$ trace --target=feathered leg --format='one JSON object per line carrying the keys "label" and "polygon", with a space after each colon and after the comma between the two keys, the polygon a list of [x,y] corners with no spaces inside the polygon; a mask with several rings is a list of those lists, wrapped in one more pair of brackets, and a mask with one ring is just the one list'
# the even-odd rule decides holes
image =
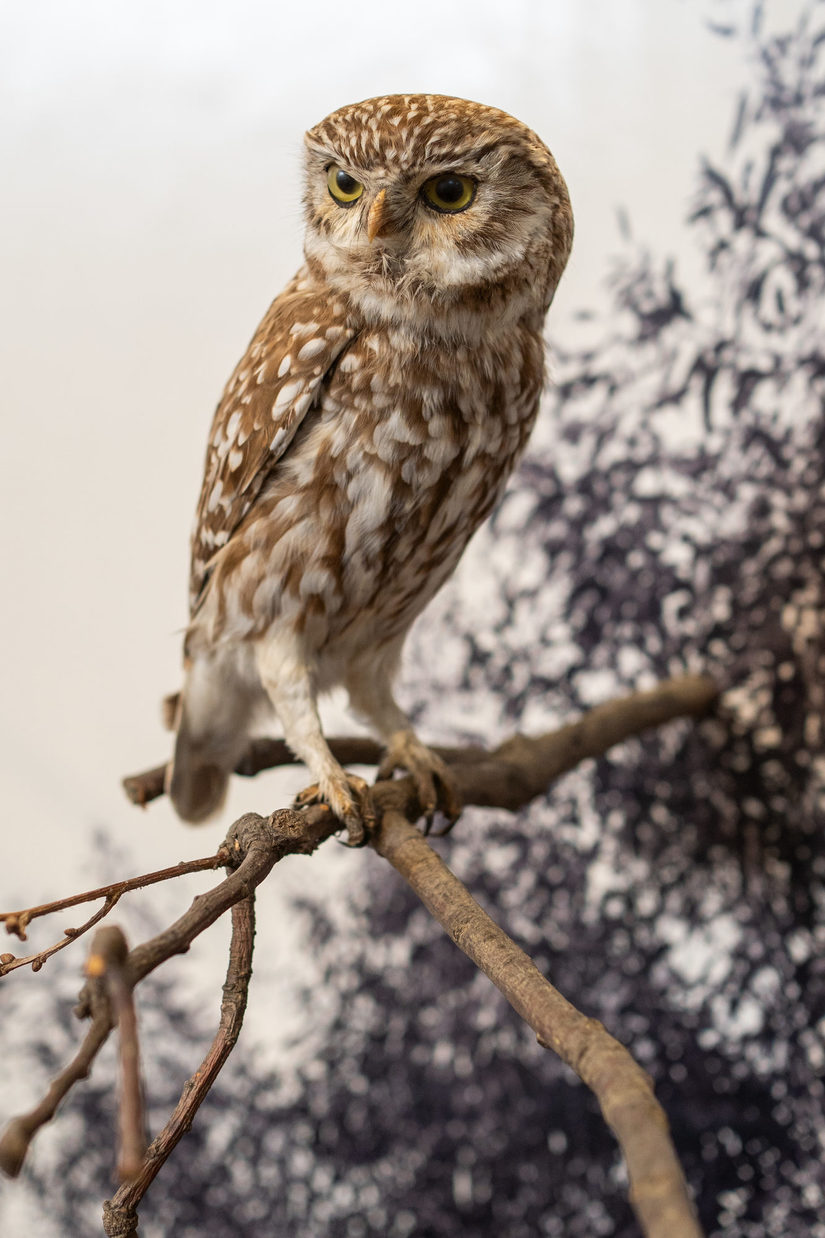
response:
{"label": "feathered leg", "polygon": [[317,707],[317,697],[312,672],[302,651],[298,646],[288,648],[283,641],[261,643],[255,648],[261,681],[283,728],[286,742],[298,758],[306,764],[316,783],[297,796],[295,803],[299,807],[318,802],[326,802],[335,815],[347,828],[349,845],[362,845],[374,818],[368,784],[362,779],[345,771],[332,754],[324,737]]}
{"label": "feathered leg", "polygon": [[403,770],[412,775],[429,830],[436,808],[444,814],[450,829],[462,811],[461,797],[450,769],[441,758],[419,739],[410,719],[398,705],[393,694],[392,685],[400,659],[403,639],[374,653],[352,667],[346,681],[352,708],[386,745],[386,751],[377,771],[376,780],[389,779],[396,770]]}

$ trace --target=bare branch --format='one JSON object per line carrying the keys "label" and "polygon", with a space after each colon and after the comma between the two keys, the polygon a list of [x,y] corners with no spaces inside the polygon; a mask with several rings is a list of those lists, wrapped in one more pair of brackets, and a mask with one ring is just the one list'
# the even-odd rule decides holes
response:
{"label": "bare branch", "polygon": [[59,1105],[75,1083],[88,1077],[94,1059],[109,1035],[112,1025],[109,1005],[101,981],[91,978],[87,983],[87,999],[91,1013],[91,1023],[81,1046],[71,1063],[55,1078],[42,1101],[31,1111],[12,1120],[0,1137],[0,1170],[15,1178],[20,1172],[34,1134],[54,1117]]}
{"label": "bare branch", "polygon": [[187,911],[169,928],[131,951],[126,964],[131,983],[135,985],[164,961],[176,954],[185,953],[195,938],[241,899],[250,895],[276,864],[287,854],[310,854],[325,840],[341,828],[340,823],[324,805],[301,813],[288,809],[277,810],[267,819],[253,813],[243,815],[230,828],[226,842],[231,860],[239,866],[215,888],[196,897]]}
{"label": "bare branch", "polygon": [[[490,753],[476,746],[432,748],[449,766],[472,766],[477,795],[470,788],[464,803],[487,804],[508,808],[517,807],[546,789],[549,782],[587,757],[598,756],[623,739],[680,716],[698,716],[708,711],[718,696],[718,686],[708,676],[685,676],[662,682],[649,692],[635,693],[592,709],[572,724],[529,740],[517,735]],[[241,776],[252,776],[268,768],[295,763],[295,758],[283,740],[255,739],[234,771]],[[335,758],[343,764],[378,764],[384,751],[380,745],[364,738],[333,738],[328,741]],[[124,790],[133,803],[143,806],[163,794],[166,765],[123,779]],[[509,786],[515,802],[501,802],[503,786]],[[525,798],[524,786],[535,787]]]}
{"label": "bare branch", "polygon": [[[240,776],[253,777],[264,770],[300,763],[282,739],[259,737],[251,740],[249,746],[233,772]],[[327,742],[336,759],[343,765],[378,765],[385,750],[378,742],[365,737],[330,737]],[[142,807],[165,793],[166,764],[141,773],[125,777],[122,782],[125,793],[132,803]],[[488,753],[480,747],[436,747],[432,749],[447,762],[487,759]]]}
{"label": "bare branch", "polygon": [[23,966],[31,965],[33,971],[38,971],[47,959],[76,940],[110,912],[124,893],[194,872],[216,869],[227,863],[230,853],[222,846],[214,856],[183,862],[168,868],[101,887],[97,889],[24,910],[0,914],[0,922],[5,922],[7,932],[27,941],[27,927],[32,920],[99,898],[105,898],[104,906],[96,912],[81,926],[64,930],[63,939],[39,953],[19,958],[10,953],[0,954],[0,977]]}
{"label": "bare branch", "polygon": [[531,960],[485,912],[429,845],[419,830],[396,811],[386,812],[372,845],[396,868],[453,940],[496,985],[514,1009],[536,1033],[540,1044],[555,1051],[595,1093],[605,1118],[618,1139],[627,1163],[631,1187],[630,1196],[646,1238],[702,1238],[670,1137],[666,1116],[655,1098],[651,1080],[622,1045],[611,1036],[600,1023],[583,1015],[543,977]]}
{"label": "bare branch", "polygon": [[[302,811],[278,810],[266,819],[250,812],[234,823],[217,855],[5,917],[8,928],[22,937],[31,918],[100,896],[106,903],[80,930],[68,930],[65,945],[107,913],[126,890],[224,863],[232,870],[215,888],[195,898],[189,909],[166,930],[126,954],[125,942],[110,944],[117,958],[106,987],[92,965],[77,1012],[93,1020],[78,1055],[51,1086],[41,1106],[11,1123],[0,1143],[0,1167],[17,1174],[35,1130],[52,1117],[60,1101],[78,1079],[84,1078],[113,1024],[112,1006],[125,1030],[124,1073],[130,1093],[121,1114],[125,1129],[121,1162],[130,1179],[104,1207],[107,1235],[136,1233],[137,1204],[196,1113],[236,1041],[244,1014],[251,963],[254,890],[285,854],[310,852],[341,827],[327,807],[318,804]],[[412,824],[422,813],[412,777],[379,781],[372,791],[379,827],[371,844],[398,869],[461,948],[484,970],[536,1032],[541,1044],[554,1048],[595,1092],[625,1154],[630,1174],[633,1202],[647,1238],[695,1238],[699,1235],[661,1109],[653,1096],[650,1080],[627,1053],[599,1024],[581,1014],[544,979],[526,955],[481,910]],[[184,1089],[177,1108],[144,1157],[140,1157],[137,1044],[131,995],[133,987],[172,955],[186,952],[196,936],[231,908],[233,935],[219,1029],[206,1060]],[[544,791],[551,780],[586,757],[599,755],[621,740],[676,717],[706,713],[718,694],[711,680],[690,675],[594,709],[562,730],[532,739],[516,735],[489,754],[477,748],[437,750],[449,762],[463,801],[514,810]],[[249,773],[285,756],[275,741],[262,741],[251,748],[244,771]],[[378,760],[378,745],[343,740],[337,755],[348,761]],[[158,771],[129,780],[145,790]],[[9,971],[27,961],[0,955],[0,961]]]}
{"label": "bare branch", "polygon": [[224,984],[219,1027],[211,1046],[200,1066],[184,1085],[179,1102],[164,1128],[152,1142],[134,1179],[121,1187],[112,1199],[104,1203],[104,1230],[107,1235],[123,1237],[137,1232],[137,1207],[154,1179],[181,1138],[190,1128],[198,1110],[235,1045],[242,1026],[247,1002],[249,981],[252,973],[252,956],[255,926],[254,893],[232,907],[232,934],[226,980]]}
{"label": "bare branch", "polygon": [[[232,858],[239,865],[216,888],[196,897],[188,910],[169,928],[129,952],[120,965],[122,982],[130,991],[154,969],[175,954],[185,953],[195,938],[242,899],[248,898],[279,860],[289,853],[310,853],[341,826],[325,806],[316,806],[300,814],[291,810],[279,810],[266,819],[250,813],[236,821],[228,833],[223,856]],[[76,1058],[51,1085],[44,1101],[27,1115],[12,1120],[0,1141],[0,1168],[14,1177],[19,1171],[35,1131],[53,1117],[58,1105],[76,1081],[85,1078],[114,1024],[111,1007],[103,977],[106,968],[93,963],[75,1012],[81,1017],[92,1016],[92,1025]]]}
{"label": "bare branch", "polygon": [[106,926],[98,930],[92,940],[91,951],[86,966],[86,975],[103,979],[109,1000],[112,1018],[119,1030],[120,1088],[117,1172],[121,1181],[133,1179],[142,1163],[146,1145],[143,1096],[140,1072],[138,1030],[132,990],[125,973],[125,964],[128,957],[128,946],[123,932],[116,926]]}
{"label": "bare branch", "polygon": [[660,683],[654,689],[607,702],[592,709],[575,722],[537,737],[514,736],[503,743],[483,760],[474,754],[469,763],[459,757],[452,768],[463,803],[517,810],[546,791],[550,783],[586,759],[601,756],[618,743],[680,717],[701,716],[708,712],[718,697],[718,686],[707,676],[685,676]]}

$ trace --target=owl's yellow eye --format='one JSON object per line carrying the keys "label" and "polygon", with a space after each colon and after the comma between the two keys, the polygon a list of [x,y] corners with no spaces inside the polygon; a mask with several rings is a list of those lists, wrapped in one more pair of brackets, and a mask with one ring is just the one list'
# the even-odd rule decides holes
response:
{"label": "owl's yellow eye", "polygon": [[424,183],[421,189],[421,194],[426,204],[440,213],[455,213],[465,210],[473,201],[476,191],[476,183],[471,178],[454,173],[445,173],[431,179]]}
{"label": "owl's yellow eye", "polygon": [[340,205],[347,207],[352,205],[360,198],[364,191],[364,186],[340,167],[333,164],[328,170],[327,185],[330,193],[334,200]]}

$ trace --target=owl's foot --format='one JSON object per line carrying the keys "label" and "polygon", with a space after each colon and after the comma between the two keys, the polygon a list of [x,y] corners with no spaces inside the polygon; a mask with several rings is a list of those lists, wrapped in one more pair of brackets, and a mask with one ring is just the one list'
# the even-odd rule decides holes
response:
{"label": "owl's foot", "polygon": [[451,829],[460,815],[463,805],[454,775],[448,766],[439,756],[420,741],[413,731],[403,730],[393,735],[377,771],[376,781],[391,778],[396,770],[406,771],[413,779],[426,824],[425,833],[431,833],[434,816],[437,809],[446,819],[446,825],[437,834],[445,834]]}
{"label": "owl's foot", "polygon": [[357,847],[365,845],[375,824],[375,812],[369,785],[364,779],[341,770],[341,778],[311,785],[298,794],[293,801],[294,807],[301,808],[320,803],[326,804],[338,820],[347,828],[346,846]]}

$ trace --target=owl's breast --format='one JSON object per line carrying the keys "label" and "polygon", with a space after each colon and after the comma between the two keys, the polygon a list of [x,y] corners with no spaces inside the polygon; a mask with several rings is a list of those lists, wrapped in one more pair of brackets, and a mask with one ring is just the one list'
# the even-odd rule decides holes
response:
{"label": "owl's breast", "polygon": [[362,331],[343,354],[326,383],[319,404],[307,418],[220,558],[213,583],[225,593],[232,575],[237,634],[259,635],[269,624],[292,623],[320,648],[344,639],[352,646],[391,639],[405,630],[454,569],[471,535],[494,506],[527,440],[537,410],[543,372],[543,343],[532,333],[515,331],[483,349],[452,348],[385,331]]}
{"label": "owl's breast", "polygon": [[319,417],[333,429],[336,455],[349,455],[348,464],[358,469],[362,453],[391,467],[401,487],[411,487],[412,497],[434,483],[455,464],[460,469],[483,455],[491,472],[507,471],[524,445],[534,420],[543,379],[543,344],[534,331],[516,328],[473,347],[412,336],[401,330],[362,331],[340,358],[324,393]]}

